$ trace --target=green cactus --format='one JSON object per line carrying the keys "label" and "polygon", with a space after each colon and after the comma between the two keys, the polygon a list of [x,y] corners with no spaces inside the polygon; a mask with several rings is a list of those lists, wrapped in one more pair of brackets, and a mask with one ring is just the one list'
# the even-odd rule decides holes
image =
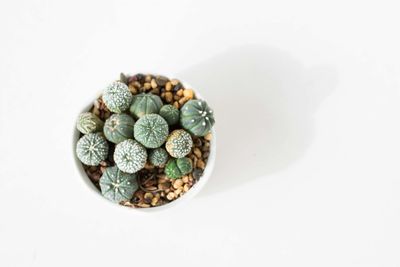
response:
{"label": "green cactus", "polygon": [[191,172],[193,168],[192,163],[192,162],[189,158],[185,157],[184,158],[172,159],[169,160],[167,164],[165,169],[165,173],[169,178],[176,179],[181,177]]}
{"label": "green cactus", "polygon": [[193,144],[192,138],[191,138],[190,134],[185,131],[186,130],[178,129],[180,130],[175,130],[168,136],[166,144],[166,149],[171,156],[175,158],[182,158],[189,154],[192,148]]}
{"label": "green cactus", "polygon": [[133,118],[126,114],[113,114],[111,117],[106,120],[104,127],[104,134],[107,139],[109,141],[117,144],[125,140],[134,138],[133,137],[133,131],[135,122]]}
{"label": "green cactus", "polygon": [[184,104],[184,105],[181,109],[180,120],[182,127],[192,134],[196,136],[205,136],[211,129],[215,122],[213,115],[213,111],[209,108],[206,102],[202,100],[191,100]]}
{"label": "green cactus", "polygon": [[132,139],[127,140],[120,142],[122,143],[117,144],[114,153],[114,160],[118,168],[122,171],[128,173],[135,173],[140,170],[145,166],[147,158],[147,152],[145,148],[140,144]]}
{"label": "green cactus", "polygon": [[80,161],[86,165],[91,166],[96,166],[100,164],[100,162],[106,159],[108,155],[108,149],[109,149],[107,141],[101,133],[90,133],[85,135],[78,140],[76,147],[76,154]]}
{"label": "green cactus", "polygon": [[86,112],[79,115],[76,126],[79,131],[84,134],[85,134],[102,131],[104,123],[97,116],[90,112]]}
{"label": "green cactus", "polygon": [[134,135],[135,139],[147,148],[156,148],[161,146],[165,141],[168,135],[169,130],[167,122],[158,114],[147,114],[142,117],[138,120],[134,126]]}
{"label": "green cactus", "polygon": [[157,149],[152,149],[149,153],[149,160],[152,165],[159,167],[164,166],[168,159],[168,154],[166,150],[162,148],[155,148]]}
{"label": "green cactus", "polygon": [[162,106],[159,112],[160,115],[166,120],[169,125],[173,125],[177,123],[179,121],[179,117],[180,113],[178,109],[172,105],[168,105],[170,104]]}
{"label": "green cactus", "polygon": [[102,98],[105,104],[110,111],[116,113],[121,113],[128,109],[132,101],[132,95],[127,85],[121,82],[117,81],[116,81],[112,83],[104,90]]}
{"label": "green cactus", "polygon": [[135,95],[134,94],[132,103],[130,107],[130,113],[137,119],[147,114],[158,114],[162,105],[163,105],[161,98],[157,95],[156,95],[149,93],[147,94],[143,93],[141,94]]}
{"label": "green cactus", "polygon": [[99,182],[101,191],[103,196],[113,202],[119,203],[122,201],[129,201],[133,196],[133,195],[138,188],[139,187],[136,178],[136,174],[131,174],[125,173],[118,169],[116,165],[112,167],[108,167],[105,171],[101,177]]}

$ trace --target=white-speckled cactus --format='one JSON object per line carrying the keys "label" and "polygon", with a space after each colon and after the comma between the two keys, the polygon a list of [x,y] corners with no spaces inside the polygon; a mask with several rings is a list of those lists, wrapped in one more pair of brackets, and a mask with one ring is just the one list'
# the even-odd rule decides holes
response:
{"label": "white-speckled cactus", "polygon": [[169,125],[174,125],[179,122],[180,113],[178,109],[172,105],[170,105],[168,104],[161,107],[159,114],[161,116],[166,120]]}
{"label": "white-speckled cactus", "polygon": [[126,111],[130,106],[133,97],[127,85],[121,82],[116,81],[112,83],[104,90],[102,98],[105,104],[110,111],[116,113],[120,113]]}
{"label": "white-speckled cactus", "polygon": [[108,155],[108,149],[109,149],[107,141],[101,133],[90,133],[85,135],[78,140],[76,147],[76,154],[80,161],[86,165],[91,166],[96,166],[100,164],[100,162],[106,159]]}
{"label": "white-speckled cactus", "polygon": [[151,164],[152,164],[155,166],[160,167],[164,166],[168,159],[168,154],[166,150],[162,148],[155,148],[157,149],[152,149],[149,153],[149,157],[148,157]]}
{"label": "white-speckled cactus", "polygon": [[184,104],[184,105],[181,109],[180,117],[180,121],[183,128],[192,134],[196,136],[205,136],[211,129],[215,122],[213,115],[213,111],[209,108],[206,102],[202,100],[191,100]]}
{"label": "white-speckled cactus", "polygon": [[114,153],[114,160],[118,168],[122,171],[128,173],[135,173],[140,170],[145,166],[147,158],[147,152],[145,148],[140,144],[134,140],[128,139],[116,145]]}
{"label": "white-speckled cactus", "polygon": [[79,131],[84,134],[101,131],[103,128],[104,123],[97,116],[90,112],[86,112],[79,115],[76,126]]}
{"label": "white-speckled cactus", "polygon": [[180,130],[175,130],[168,136],[166,144],[166,149],[171,156],[175,158],[182,158],[189,154],[192,148],[193,144],[192,138],[191,138],[190,134],[185,131],[186,130],[178,129]]}
{"label": "white-speckled cactus", "polygon": [[134,117],[138,119],[147,114],[155,114],[159,113],[160,109],[163,104],[161,98],[157,95],[156,95],[149,93],[147,94],[143,93],[141,94],[135,95],[134,94],[132,103],[130,107],[130,112]]}
{"label": "white-speckled cactus", "polygon": [[140,118],[136,123],[134,127],[134,135],[135,139],[147,148],[157,148],[161,146],[165,141],[168,135],[169,130],[167,122],[158,114],[147,114]]}
{"label": "white-speckled cactus", "polygon": [[104,132],[105,136],[109,141],[117,144],[125,140],[134,138],[133,137],[133,133],[134,127],[135,122],[134,119],[127,114],[113,114],[111,117],[106,120],[104,127]]}
{"label": "white-speckled cactus", "polygon": [[136,178],[136,174],[131,174],[125,173],[120,170],[115,166],[111,167],[107,167],[99,182],[102,194],[106,198],[114,202],[119,203],[122,201],[129,201],[133,196],[133,195],[138,188],[139,187]]}

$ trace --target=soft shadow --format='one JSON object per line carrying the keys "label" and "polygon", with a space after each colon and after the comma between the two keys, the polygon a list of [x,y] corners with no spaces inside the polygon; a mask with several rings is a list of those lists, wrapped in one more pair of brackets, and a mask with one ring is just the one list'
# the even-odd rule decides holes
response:
{"label": "soft shadow", "polygon": [[306,68],[298,61],[285,52],[266,46],[253,45],[233,48],[208,60],[183,71],[178,76],[196,87],[214,110],[216,115],[217,147],[217,156],[215,168],[213,174],[201,195],[217,193],[249,182],[259,177],[283,170],[303,155],[312,141],[314,133],[314,115],[319,105],[335,88],[337,81],[337,70],[331,66],[317,66],[310,68]]}

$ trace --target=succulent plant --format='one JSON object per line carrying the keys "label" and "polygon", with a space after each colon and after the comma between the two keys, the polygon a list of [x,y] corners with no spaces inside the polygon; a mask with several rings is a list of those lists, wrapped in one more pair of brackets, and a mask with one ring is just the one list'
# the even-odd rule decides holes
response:
{"label": "succulent plant", "polygon": [[167,122],[158,114],[147,114],[142,117],[138,120],[134,126],[134,135],[135,139],[147,148],[155,148],[159,147],[164,143],[167,138],[169,130]]}
{"label": "succulent plant", "polygon": [[162,148],[155,148],[157,149],[152,149],[149,153],[149,162],[155,166],[159,167],[164,166],[168,159],[168,154],[166,150]]}
{"label": "succulent plant", "polygon": [[181,109],[180,120],[182,127],[188,131],[192,134],[196,136],[205,136],[211,129],[215,122],[213,115],[213,111],[209,108],[206,102],[202,100],[191,100],[184,104],[184,105]]}
{"label": "succulent plant", "polygon": [[184,158],[172,159],[169,160],[166,166],[165,171],[166,175],[170,178],[175,179],[179,178],[191,172],[193,168],[192,163],[192,162],[189,158],[185,157]]}
{"label": "succulent plant", "polygon": [[80,161],[86,165],[91,166],[96,166],[100,164],[100,162],[106,159],[108,155],[108,149],[109,149],[107,141],[101,133],[90,133],[85,135],[78,140],[76,147],[76,154]]}
{"label": "succulent plant", "polygon": [[122,171],[128,173],[135,173],[144,167],[146,163],[147,157],[147,152],[145,148],[140,144],[132,139],[128,139],[116,145],[114,153],[114,160],[118,168]]}
{"label": "succulent plant", "polygon": [[135,95],[134,94],[132,103],[130,107],[130,112],[134,117],[138,119],[147,114],[158,114],[160,109],[163,104],[161,98],[157,95],[156,95],[149,93],[147,94],[143,93],[141,94]]}
{"label": "succulent plant", "polygon": [[105,136],[109,141],[117,144],[125,140],[134,138],[133,137],[133,133],[135,121],[132,117],[126,114],[113,114],[111,117],[106,120],[104,127],[104,134]]}
{"label": "succulent plant", "polygon": [[103,196],[108,199],[114,202],[118,203],[122,201],[126,201],[132,199],[134,192],[139,188],[136,178],[136,174],[131,174],[125,173],[118,169],[116,165],[112,167],[108,167],[105,171],[101,177],[99,182],[101,191]]}
{"label": "succulent plant", "polygon": [[104,123],[97,116],[90,112],[86,112],[79,115],[78,120],[76,125],[78,130],[82,133],[85,134],[101,131],[103,127]]}
{"label": "succulent plant", "polygon": [[179,121],[179,117],[180,113],[178,109],[172,105],[168,105],[170,104],[162,106],[159,112],[160,116],[161,116],[166,120],[169,125],[173,125],[177,123]]}
{"label": "succulent plant", "polygon": [[121,82],[117,81],[116,81],[112,83],[104,90],[102,98],[105,104],[110,111],[116,113],[120,113],[128,109],[132,101],[132,95],[127,85]]}
{"label": "succulent plant", "polygon": [[166,144],[166,149],[171,156],[175,158],[182,158],[189,154],[192,148],[193,144],[192,138],[191,137],[189,133],[184,130],[180,129],[179,130],[175,130],[168,136]]}

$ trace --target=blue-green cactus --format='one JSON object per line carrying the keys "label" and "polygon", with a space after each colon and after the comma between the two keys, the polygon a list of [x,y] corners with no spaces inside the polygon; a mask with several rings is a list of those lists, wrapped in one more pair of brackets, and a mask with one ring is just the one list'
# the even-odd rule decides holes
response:
{"label": "blue-green cactus", "polygon": [[133,97],[127,85],[121,82],[117,81],[116,81],[112,83],[104,90],[102,97],[103,100],[107,108],[112,112],[117,113],[121,113],[127,110],[130,106]]}
{"label": "blue-green cactus", "polygon": [[147,148],[156,148],[161,146],[165,141],[168,135],[169,130],[167,122],[158,114],[148,114],[141,117],[136,123],[134,127],[134,135],[135,139]]}
{"label": "blue-green cactus", "polygon": [[161,98],[157,95],[156,95],[149,93],[147,94],[143,93],[141,94],[135,95],[134,94],[132,103],[130,107],[130,112],[134,117],[138,119],[147,114],[158,114],[163,103],[162,102]]}
{"label": "blue-green cactus", "polygon": [[147,152],[145,148],[140,144],[134,140],[128,139],[116,145],[114,153],[114,160],[118,168],[122,171],[128,173],[135,173],[140,170],[145,166],[147,159]]}
{"label": "blue-green cactus", "polygon": [[108,167],[103,174],[99,182],[102,194],[106,198],[114,202],[119,203],[122,201],[129,201],[133,196],[133,195],[138,188],[139,187],[136,178],[136,174],[131,174],[125,173],[118,169],[116,165],[112,167]]}
{"label": "blue-green cactus", "polygon": [[86,165],[91,166],[96,166],[100,164],[100,162],[106,159],[108,155],[108,149],[109,149],[107,141],[101,133],[90,133],[85,135],[78,140],[76,147],[76,154],[80,161]]}
{"label": "blue-green cactus", "polygon": [[172,105],[168,105],[170,104],[162,106],[159,112],[160,115],[166,120],[169,125],[174,125],[179,122],[180,113],[178,109]]}
{"label": "blue-green cactus", "polygon": [[208,106],[206,102],[202,100],[191,100],[184,104],[184,105],[181,109],[180,117],[180,121],[183,128],[192,134],[196,136],[205,136],[211,129],[215,122],[212,110]]}
{"label": "blue-green cactus", "polygon": [[170,178],[175,179],[179,178],[191,172],[193,168],[192,162],[189,158],[183,157],[185,158],[174,159],[170,159],[167,164],[165,170],[166,175]]}
{"label": "blue-green cactus", "polygon": [[149,157],[148,157],[151,164],[158,167],[164,166],[168,159],[168,154],[166,150],[162,148],[155,148],[157,149],[152,149],[149,153]]}
{"label": "blue-green cactus", "polygon": [[84,134],[85,134],[102,131],[104,123],[97,116],[90,112],[86,112],[79,115],[76,126],[79,131]]}
{"label": "blue-green cactus", "polygon": [[191,150],[193,145],[193,141],[189,133],[188,134],[185,130],[179,129],[180,130],[175,130],[168,136],[166,144],[166,149],[171,156],[175,158],[182,158],[189,154]]}
{"label": "blue-green cactus", "polygon": [[104,127],[104,134],[107,139],[109,141],[117,144],[125,140],[134,138],[133,137],[133,133],[134,127],[135,122],[133,118],[126,114],[113,114],[111,117],[106,120]]}

